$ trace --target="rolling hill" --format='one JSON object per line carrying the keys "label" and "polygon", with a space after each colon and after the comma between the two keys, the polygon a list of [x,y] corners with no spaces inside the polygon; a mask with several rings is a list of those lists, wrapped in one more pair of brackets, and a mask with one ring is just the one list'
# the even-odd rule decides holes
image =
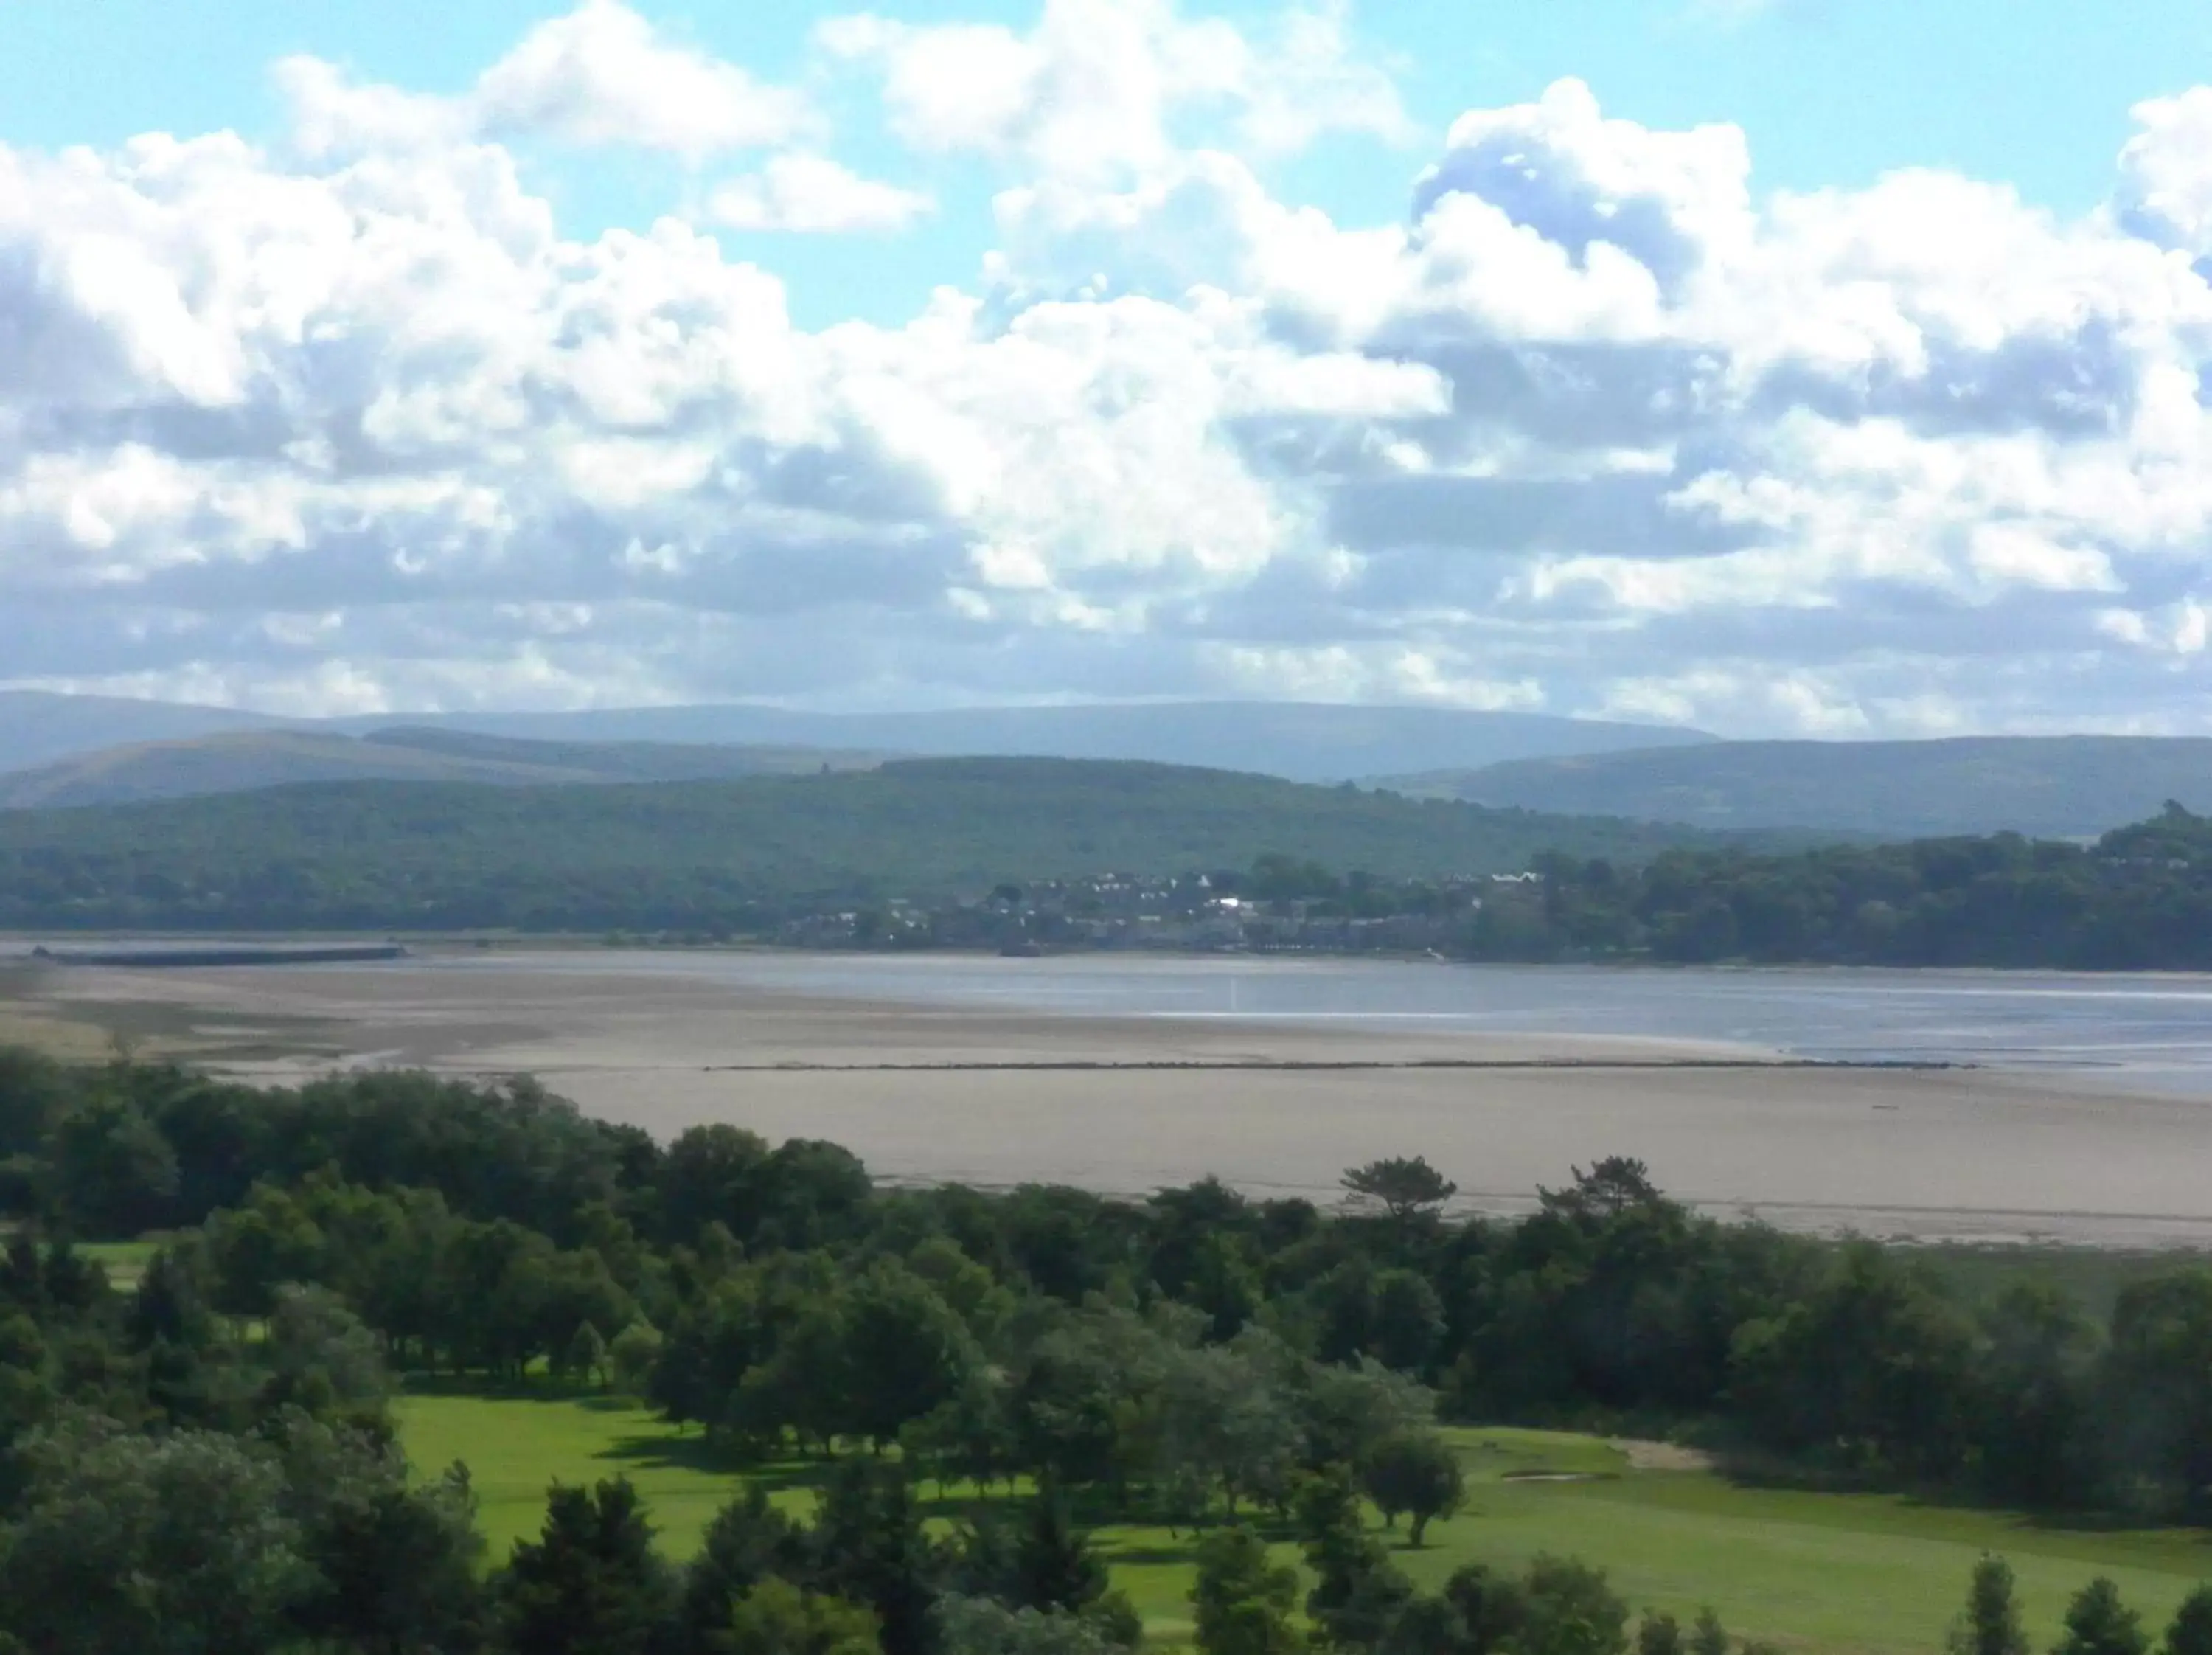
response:
{"label": "rolling hill", "polygon": [[414,721],[441,727],[539,739],[778,744],[946,757],[990,756],[1140,761],[1263,774],[1298,781],[1331,782],[1389,771],[1478,766],[1510,759],[1710,742],[1715,738],[1694,730],[1534,715],[1425,707],[1240,702],[1177,702],[1101,705],[990,708],[896,714],[817,714],[747,706],[622,709],[561,713],[453,715]]}
{"label": "rolling hill", "polygon": [[2212,739],[2066,736],[1962,739],[1905,742],[1731,742],[1691,747],[1522,760],[1476,769],[1394,777],[1382,784],[1415,797],[1449,798],[1500,807],[1617,816],[1729,831],[1806,827],[1892,838],[2014,831],[2034,837],[2085,838],[2156,813],[2169,799],[2201,812],[2212,808]]}
{"label": "rolling hill", "polygon": [[1397,877],[1516,870],[1547,848],[1632,863],[1674,846],[1721,843],[1692,830],[1540,815],[1294,783],[1252,775],[1127,763],[987,758],[892,762],[873,770],[712,782],[530,789],[453,782],[328,782],[159,802],[0,814],[0,924],[11,928],[373,928],[729,927],[761,903],[899,896],[922,899],[980,891],[996,882],[1115,872],[1160,875],[1247,866],[1266,851]]}
{"label": "rolling hill", "polygon": [[118,745],[194,739],[219,733],[271,727],[286,722],[267,715],[205,706],[94,696],[64,695],[41,691],[0,690],[0,771],[15,771]]}
{"label": "rolling hill", "polygon": [[1140,760],[1279,775],[1294,780],[1335,782],[1363,775],[1480,766],[1501,760],[1711,740],[1698,731],[1527,715],[1426,708],[1225,702],[1002,708],[879,715],[806,713],[757,705],[668,707],[556,713],[445,713],[301,721],[198,706],[0,691],[0,773],[43,766],[106,749],[265,729],[338,736],[375,734],[398,723],[411,729],[595,746],[613,743],[793,748],[946,756],[1026,756]]}
{"label": "rolling hill", "polygon": [[90,806],[247,791],[295,783],[376,780],[470,782],[517,786],[690,781],[871,766],[880,756],[787,747],[722,747],[636,742],[546,742],[434,729],[401,728],[373,731],[358,737],[310,727],[228,732],[191,739],[111,747],[0,776],[0,810]]}

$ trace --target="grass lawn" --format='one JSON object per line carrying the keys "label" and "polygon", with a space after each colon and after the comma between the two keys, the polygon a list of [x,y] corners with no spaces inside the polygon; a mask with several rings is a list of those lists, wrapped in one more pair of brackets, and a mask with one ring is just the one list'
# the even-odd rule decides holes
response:
{"label": "grass lawn", "polygon": [[[2039,1649],[2054,1640],[2063,1601],[2094,1573],[2108,1573],[2156,1626],[2197,1579],[2212,1575],[2212,1537],[2176,1530],[2095,1532],[2043,1527],[2017,1517],[1877,1497],[1744,1488],[1704,1471],[1634,1470],[1622,1452],[1591,1438],[1504,1428],[1463,1428],[1448,1433],[1469,1471],[1471,1500],[1459,1518],[1433,1525],[1425,1550],[1399,1549],[1396,1559],[1419,1582],[1432,1585],[1470,1560],[1515,1565],[1542,1551],[1578,1555],[1605,1567],[1630,1603],[1686,1615],[1710,1602],[1734,1632],[1811,1652],[1929,1652],[1939,1649],[1974,1561],[1984,1549],[2003,1552],[2018,1573],[2032,1640]],[[546,1484],[628,1475],[647,1498],[670,1554],[686,1555],[741,1478],[707,1462],[697,1434],[682,1436],[644,1411],[599,1398],[559,1398],[547,1396],[410,1395],[398,1407],[410,1456],[427,1472],[460,1458],[471,1468],[494,1559],[539,1526]],[[1156,1636],[1175,1640],[1188,1633],[1188,1540],[1153,1526],[1103,1528],[1096,1537]],[[811,1498],[801,1482],[780,1473],[778,1499],[798,1506]]]}

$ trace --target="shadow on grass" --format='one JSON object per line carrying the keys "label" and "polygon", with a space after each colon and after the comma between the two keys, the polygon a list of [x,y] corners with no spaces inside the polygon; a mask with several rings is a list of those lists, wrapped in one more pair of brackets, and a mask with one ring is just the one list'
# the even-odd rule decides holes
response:
{"label": "shadow on grass", "polygon": [[1714,1475],[1729,1488],[1747,1492],[1860,1498],[1890,1502],[1902,1511],[1966,1514],[1981,1518],[2021,1533],[2075,1534],[2105,1536],[2154,1536],[2212,1545],[2212,1530],[2142,1514],[2092,1509],[2027,1509],[1994,1500],[1973,1489],[1941,1485],[1905,1483],[1847,1469],[1792,1463],[1764,1457],[1741,1456],[1716,1465]]}

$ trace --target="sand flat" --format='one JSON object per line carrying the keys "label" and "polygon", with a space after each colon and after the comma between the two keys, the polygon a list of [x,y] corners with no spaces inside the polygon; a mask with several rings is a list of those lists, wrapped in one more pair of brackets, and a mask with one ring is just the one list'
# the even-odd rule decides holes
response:
{"label": "sand flat", "polygon": [[592,1112],[666,1135],[711,1120],[845,1143],[886,1177],[1005,1185],[1035,1179],[1131,1194],[1214,1173],[1250,1190],[1333,1199],[1341,1168],[1382,1154],[1425,1153],[1483,1208],[1518,1211],[1576,1165],[1611,1153],[1641,1156],[1669,1192],[1718,1213],[1750,1213],[1792,1227],[1932,1238],[2039,1238],[2120,1245],[2212,1244],[2212,1104],[2102,1091],[2088,1080],[1997,1072],[1802,1068],[1746,1047],[1205,1019],[1067,1017],[989,1008],[886,1004],[776,994],[694,977],[595,969],[586,957],[555,971],[498,964],[140,972],[73,970],[41,977],[32,997],[83,1018],[122,1007],[316,1030],[312,1048],[224,1066],[268,1080],[290,1080],[338,1064],[417,1065],[452,1074],[533,1073]]}

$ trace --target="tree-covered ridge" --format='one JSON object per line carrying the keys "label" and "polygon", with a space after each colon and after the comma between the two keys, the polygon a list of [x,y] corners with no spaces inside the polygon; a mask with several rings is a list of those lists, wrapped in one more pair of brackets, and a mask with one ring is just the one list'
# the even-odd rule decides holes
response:
{"label": "tree-covered ridge", "polygon": [[1714,841],[1694,831],[1540,815],[1281,782],[1257,776],[1140,764],[1030,759],[942,759],[890,764],[872,771],[701,783],[526,788],[386,782],[319,784],[139,805],[0,815],[0,927],[321,928],[756,930],[797,901],[946,897],[988,890],[994,883],[1112,871],[1159,875],[1247,864],[1267,850],[1403,879],[1517,869],[1547,849],[1630,865],[1671,847]]}
{"label": "tree-covered ridge", "polygon": [[1468,926],[1456,950],[1472,958],[1498,959],[1645,958],[1676,963],[1750,962],[2115,970],[2203,970],[2212,966],[2212,820],[2172,805],[2154,819],[2115,831],[2089,847],[2003,835],[1883,845],[1821,847],[1795,853],[1668,852],[1635,869],[1559,855],[1540,860],[1541,883],[1495,893]]}

